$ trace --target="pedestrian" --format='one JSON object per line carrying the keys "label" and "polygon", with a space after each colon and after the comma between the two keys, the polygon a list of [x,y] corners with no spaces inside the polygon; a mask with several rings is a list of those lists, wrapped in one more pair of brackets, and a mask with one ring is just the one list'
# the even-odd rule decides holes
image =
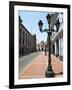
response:
{"label": "pedestrian", "polygon": [[47,51],[45,46],[45,57],[47,55]]}

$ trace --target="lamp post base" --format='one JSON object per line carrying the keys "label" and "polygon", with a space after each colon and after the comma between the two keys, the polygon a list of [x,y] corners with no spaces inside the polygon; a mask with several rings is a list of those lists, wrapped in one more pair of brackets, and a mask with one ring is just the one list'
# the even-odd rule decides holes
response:
{"label": "lamp post base", "polygon": [[45,72],[45,77],[50,78],[51,77],[55,77],[55,73],[53,72],[51,64],[48,64],[47,70]]}

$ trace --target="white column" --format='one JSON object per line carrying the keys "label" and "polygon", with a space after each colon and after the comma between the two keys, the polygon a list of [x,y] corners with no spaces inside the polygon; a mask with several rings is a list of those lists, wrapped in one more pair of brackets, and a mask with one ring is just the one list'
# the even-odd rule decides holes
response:
{"label": "white column", "polygon": [[56,55],[59,55],[59,40],[57,40],[56,43]]}
{"label": "white column", "polygon": [[61,56],[63,56],[63,38],[61,38]]}
{"label": "white column", "polygon": [[61,39],[59,39],[59,56],[61,56]]}
{"label": "white column", "polygon": [[56,41],[55,43],[55,56],[56,54]]}
{"label": "white column", "polygon": [[59,41],[59,56],[63,56],[63,38],[60,38]]}

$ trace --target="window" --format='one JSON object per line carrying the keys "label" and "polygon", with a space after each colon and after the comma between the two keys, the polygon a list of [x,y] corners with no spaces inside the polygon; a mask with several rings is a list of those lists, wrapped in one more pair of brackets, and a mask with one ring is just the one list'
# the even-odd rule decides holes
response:
{"label": "window", "polygon": [[19,39],[19,43],[21,44],[21,36]]}
{"label": "window", "polygon": [[26,46],[27,44],[27,38],[26,40]]}
{"label": "window", "polygon": [[22,30],[21,32],[21,28],[19,31],[19,34],[21,34]]}
{"label": "window", "polygon": [[24,43],[25,32],[23,32],[23,45]]}
{"label": "window", "polygon": [[24,43],[24,37],[23,39],[23,45]]}

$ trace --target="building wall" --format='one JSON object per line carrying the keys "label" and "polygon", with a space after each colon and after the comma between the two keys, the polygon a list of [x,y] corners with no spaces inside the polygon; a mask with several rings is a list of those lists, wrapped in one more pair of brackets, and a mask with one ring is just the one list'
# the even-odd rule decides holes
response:
{"label": "building wall", "polygon": [[[59,39],[58,39],[58,43],[55,42],[54,45],[55,47],[54,48],[55,48],[55,52],[53,52],[57,57],[62,60],[63,59],[63,37]],[[58,44],[59,43],[59,44]]]}
{"label": "building wall", "polygon": [[27,31],[27,30],[20,21],[19,26],[19,55],[21,56],[32,52],[36,51],[36,35],[31,35],[29,31]]}
{"label": "building wall", "polygon": [[58,56],[63,56],[63,38],[59,38],[61,39],[58,39],[58,43],[56,42],[54,43],[55,47],[55,55]]}
{"label": "building wall", "polygon": [[[58,32],[54,32],[52,33],[52,53],[55,54],[55,56],[59,57],[60,60],[63,60],[63,19],[62,19],[62,22],[60,22],[60,26]],[[62,18],[64,18],[62,17]],[[59,17],[58,17],[59,18]],[[60,18],[61,18],[61,17]]]}
{"label": "building wall", "polygon": [[63,38],[64,37],[60,38],[56,41],[58,42],[54,42],[52,46],[52,53],[61,60],[63,60]]}

